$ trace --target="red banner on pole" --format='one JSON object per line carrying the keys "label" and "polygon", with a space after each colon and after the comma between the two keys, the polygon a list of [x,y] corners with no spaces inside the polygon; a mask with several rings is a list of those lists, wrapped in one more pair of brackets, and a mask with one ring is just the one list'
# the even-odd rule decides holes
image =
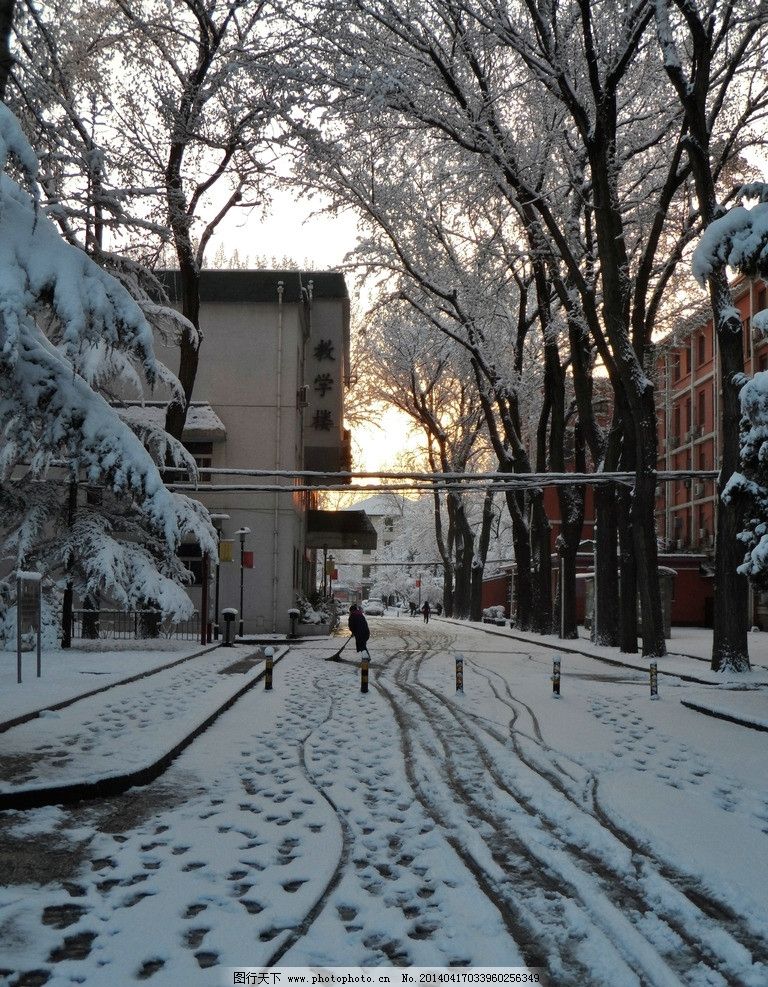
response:
{"label": "red banner on pole", "polygon": [[243,568],[253,569],[254,555],[253,551],[244,551],[242,554],[242,564]]}

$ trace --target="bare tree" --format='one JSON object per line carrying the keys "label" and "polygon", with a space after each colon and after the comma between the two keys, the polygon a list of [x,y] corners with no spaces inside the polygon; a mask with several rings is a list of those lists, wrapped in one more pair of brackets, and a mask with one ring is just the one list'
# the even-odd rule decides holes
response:
{"label": "bare tree", "polygon": [[[68,4],[53,0],[40,10],[33,0],[24,0],[27,16],[18,37],[23,60],[19,77],[19,98],[40,127],[69,146],[55,148],[46,190],[51,200],[79,222],[88,249],[97,252],[115,244],[132,255],[155,263],[167,256],[162,247],[169,243],[178,272],[176,288],[184,321],[179,323],[180,375],[185,402],[169,406],[167,424],[170,433],[180,438],[196,375],[200,349],[199,298],[200,273],[209,241],[231,209],[255,205],[268,167],[266,130],[272,120],[275,79],[270,63],[270,8],[265,0],[244,5],[240,0],[171,0],[167,3],[85,0],[77,6],[74,19],[86,34],[86,42],[76,40]],[[111,234],[111,245],[103,240],[107,228]],[[76,44],[76,58],[65,57]]]}
{"label": "bare tree", "polygon": [[[768,36],[768,4],[726,0],[659,0],[656,5],[656,22],[666,70],[684,115],[688,133],[685,148],[694,180],[699,213],[705,227],[722,215],[717,191],[725,178],[724,166],[731,155],[723,155],[722,144],[732,153],[749,138],[749,129],[763,122],[768,111],[768,82],[765,75],[765,47]],[[740,389],[744,367],[742,332],[739,314],[733,306],[724,264],[711,267],[706,278],[718,346],[722,401],[722,456],[718,482],[719,505],[715,547],[716,575],[712,669],[749,670],[748,644],[747,579],[737,571],[744,554],[738,536],[744,526],[739,498],[723,498],[723,493],[740,467],[739,451]]]}
{"label": "bare tree", "polygon": [[[464,473],[471,463],[483,423],[483,413],[462,361],[466,360],[462,351],[430,324],[420,324],[413,311],[401,303],[379,307],[377,315],[365,329],[364,348],[366,356],[361,369],[368,380],[370,397],[396,406],[411,418],[424,435],[428,462],[432,472]],[[470,521],[466,498],[458,488],[445,493],[436,488],[433,495],[436,543],[443,563],[444,583],[443,604],[448,615],[467,617],[471,615],[473,565],[477,559],[474,532]],[[448,526],[444,531],[443,501],[446,507]]]}

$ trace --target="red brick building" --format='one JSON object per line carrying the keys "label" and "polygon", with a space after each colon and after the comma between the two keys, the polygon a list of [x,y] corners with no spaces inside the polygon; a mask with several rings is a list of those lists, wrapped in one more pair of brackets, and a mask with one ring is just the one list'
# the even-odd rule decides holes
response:
{"label": "red brick building", "polygon": [[[721,383],[716,336],[711,318],[704,314],[700,322],[693,320],[688,328],[672,334],[658,346],[656,393],[659,451],[658,470],[717,470],[721,461]],[[677,554],[676,562],[668,563],[678,570],[672,623],[711,624],[711,599],[713,595],[712,564],[717,513],[716,483],[713,479],[693,479],[658,485],[656,508],[657,531],[663,551]],[[733,303],[741,315],[745,368],[747,376],[768,369],[768,344],[752,327],[752,316],[768,307],[768,291],[764,283],[740,280],[733,286]],[[761,600],[752,600],[752,624],[768,627]]]}
{"label": "red brick building", "polygon": [[[659,346],[656,391],[660,470],[716,470],[721,457],[720,417],[721,385],[717,352],[717,338],[714,332],[712,318],[687,330],[675,332]],[[713,549],[717,506],[715,480],[688,480],[660,486],[657,496],[657,531],[666,551],[711,553]],[[734,304],[741,314],[746,374],[768,369],[768,344],[752,330],[752,315],[768,307],[768,293],[762,281],[755,284],[741,281],[734,288]]]}

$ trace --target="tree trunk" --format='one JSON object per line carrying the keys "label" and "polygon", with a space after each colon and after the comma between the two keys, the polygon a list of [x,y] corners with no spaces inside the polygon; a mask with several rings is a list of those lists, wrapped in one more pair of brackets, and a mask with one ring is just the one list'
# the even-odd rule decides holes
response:
{"label": "tree trunk", "polygon": [[472,565],[470,619],[479,622],[482,618],[482,588],[485,563],[490,542],[491,531],[493,520],[493,505],[494,491],[490,487],[486,492],[484,498],[480,535],[475,556]]}
{"label": "tree trunk", "polygon": [[531,628],[537,634],[550,634],[552,630],[552,587],[551,558],[551,529],[543,504],[543,494],[541,490],[534,490],[531,497],[531,553],[533,561],[533,604]]}
{"label": "tree trunk", "polygon": [[514,618],[515,626],[522,630],[530,630],[532,625],[533,599],[531,571],[531,560],[529,536],[529,528],[518,503],[518,495],[513,492],[506,492],[506,500],[512,523],[512,532],[515,562],[513,589]]}
{"label": "tree trunk", "polygon": [[10,48],[10,39],[13,23],[15,0],[0,0],[0,100],[5,101],[7,86],[13,64],[13,59]]}
{"label": "tree trunk", "polygon": [[470,614],[471,580],[474,539],[472,531],[467,519],[464,504],[461,496],[449,493],[448,497],[454,501],[454,520],[456,532],[455,551],[455,582],[453,606],[453,616],[459,619],[467,619]]}
{"label": "tree trunk", "polygon": [[619,646],[621,652],[635,655],[638,651],[637,569],[635,565],[634,548],[634,535],[631,516],[632,493],[625,487],[621,486],[616,494],[618,527],[620,609]]}
{"label": "tree trunk", "polygon": [[722,446],[721,464],[718,480],[718,508],[715,550],[715,584],[713,646],[711,664],[713,670],[749,671],[750,667],[748,647],[748,580],[736,571],[744,558],[744,548],[737,538],[744,526],[742,507],[737,497],[724,502],[722,492],[734,473],[740,469],[740,441],[739,426],[741,415],[738,375],[743,373],[742,329],[737,315],[728,317],[726,323],[721,322],[732,305],[725,272],[721,271],[710,279],[710,291],[715,322],[718,327],[718,343],[721,373],[721,424]]}
{"label": "tree trunk", "polygon": [[178,376],[184,395],[184,404],[170,404],[166,416],[165,430],[176,439],[181,440],[189,407],[192,397],[199,361],[199,353],[201,338],[199,331],[199,291],[200,275],[195,263],[182,263],[180,270],[182,313],[195,327],[197,334],[193,334],[190,330],[184,329],[180,341],[180,358]]}
{"label": "tree trunk", "polygon": [[595,618],[593,613],[592,641],[604,646],[614,647],[619,644],[619,595],[617,561],[617,510],[614,489],[608,486],[601,486],[594,489],[596,529],[594,535],[596,543],[596,581],[595,594],[597,614]]}
{"label": "tree trunk", "polygon": [[[71,648],[74,595],[74,587],[71,572],[71,561],[67,566],[67,579],[63,596],[62,609],[61,644],[62,650]],[[77,508],[77,482],[70,482],[68,488],[67,511],[67,525],[71,531]]]}

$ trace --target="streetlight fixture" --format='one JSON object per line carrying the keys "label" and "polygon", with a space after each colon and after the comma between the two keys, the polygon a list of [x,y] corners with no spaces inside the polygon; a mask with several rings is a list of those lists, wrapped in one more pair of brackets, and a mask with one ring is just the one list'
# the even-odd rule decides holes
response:
{"label": "streetlight fixture", "polygon": [[234,533],[239,537],[241,550],[240,557],[240,608],[239,631],[239,635],[242,639],[244,632],[243,610],[244,602],[244,553],[245,539],[246,535],[250,533],[251,529],[245,525]]}

